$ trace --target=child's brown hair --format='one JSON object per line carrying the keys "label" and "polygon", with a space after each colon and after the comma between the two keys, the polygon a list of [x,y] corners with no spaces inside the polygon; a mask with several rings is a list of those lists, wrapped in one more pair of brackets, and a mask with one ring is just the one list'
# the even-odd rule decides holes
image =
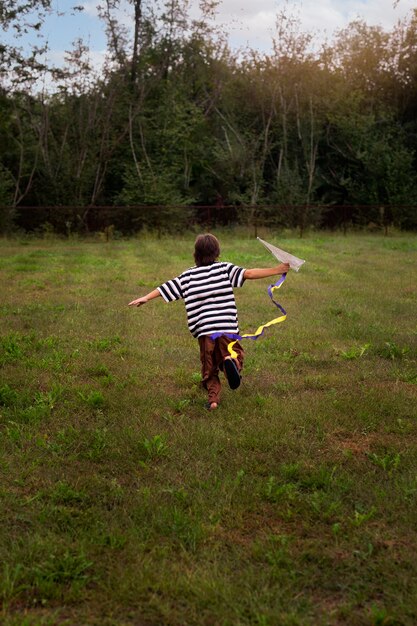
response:
{"label": "child's brown hair", "polygon": [[197,237],[195,243],[194,257],[196,266],[205,266],[214,263],[218,258],[220,254],[220,247],[219,242],[215,236],[210,234],[202,234]]}

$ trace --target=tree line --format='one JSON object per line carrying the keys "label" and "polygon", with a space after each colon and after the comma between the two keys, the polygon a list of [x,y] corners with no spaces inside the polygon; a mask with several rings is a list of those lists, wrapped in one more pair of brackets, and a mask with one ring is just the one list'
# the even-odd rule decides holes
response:
{"label": "tree line", "polygon": [[[271,53],[262,53],[249,49],[236,52],[229,48],[226,35],[215,26],[216,0],[202,0],[199,19],[191,19],[186,0],[161,1],[129,0],[132,11],[131,27],[127,29],[120,18],[118,0],[107,0],[99,5],[108,40],[106,61],[98,73],[92,66],[88,48],[83,41],[75,41],[63,67],[46,65],[42,46],[23,51],[18,40],[21,30],[42,29],[45,14],[51,9],[51,0],[0,0],[0,22],[3,30],[16,33],[15,42],[0,45],[0,183],[1,229],[21,228],[34,229],[49,223],[62,232],[81,230],[104,222],[116,224],[121,231],[130,232],[143,228],[176,229],[208,215],[226,223],[243,222],[304,230],[311,226],[336,228],[369,225],[417,229],[417,9],[390,31],[356,20],[329,41],[318,45],[313,35],[301,31],[298,19],[278,12]],[[42,79],[48,88],[40,89]]]}

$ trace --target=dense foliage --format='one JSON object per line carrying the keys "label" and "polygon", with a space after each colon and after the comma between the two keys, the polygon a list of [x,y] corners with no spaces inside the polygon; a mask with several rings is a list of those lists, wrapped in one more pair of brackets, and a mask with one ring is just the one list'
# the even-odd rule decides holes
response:
{"label": "dense foliage", "polygon": [[[161,4],[132,0],[132,32],[127,32],[118,20],[118,2],[107,0],[100,8],[108,32],[108,59],[99,76],[90,68],[88,48],[79,40],[67,57],[66,66],[60,70],[48,68],[16,48],[1,46],[0,130],[0,205],[4,205],[0,226],[4,229],[17,224],[30,229],[48,221],[61,231],[112,224],[124,231],[138,230],[145,225],[159,228],[178,227],[207,213],[195,207],[214,207],[212,214],[226,222],[238,220],[304,229],[311,225],[346,228],[349,224],[385,226],[391,223],[403,229],[417,227],[417,117],[417,10],[390,32],[356,21],[317,51],[311,36],[300,32],[295,21],[278,14],[273,52],[263,55],[250,50],[232,53],[221,33],[212,28],[217,1],[201,2],[201,20],[191,20],[182,0],[169,0]],[[49,2],[32,2],[0,3],[1,27],[11,28],[25,7],[42,12],[49,9]],[[47,89],[40,90],[37,80],[40,72],[50,76]],[[42,18],[27,25],[42,30]],[[23,206],[51,208],[24,212]]]}

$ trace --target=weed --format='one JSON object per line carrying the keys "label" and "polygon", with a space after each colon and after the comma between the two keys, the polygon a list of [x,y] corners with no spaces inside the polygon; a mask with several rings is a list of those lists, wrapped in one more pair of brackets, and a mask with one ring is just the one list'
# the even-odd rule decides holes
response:
{"label": "weed", "polygon": [[190,400],[188,399],[180,399],[182,400],[175,401],[171,403],[173,408],[176,412],[182,414],[186,408],[190,405]]}
{"label": "weed", "polygon": [[90,436],[90,440],[86,456],[92,460],[96,461],[102,458],[106,449],[108,448],[108,428],[97,428],[92,432]]}
{"label": "weed", "polygon": [[289,550],[292,539],[287,535],[274,535],[272,534],[268,536],[266,543],[260,547],[261,553],[264,557],[267,564],[271,567],[274,578],[284,578],[288,577],[291,579],[295,574],[294,567],[294,563]]}
{"label": "weed", "polygon": [[398,381],[407,383],[412,384],[417,384],[417,370],[413,369],[415,370],[411,370],[403,371],[397,370],[393,372],[393,377]]}
{"label": "weed", "polygon": [[189,500],[189,495],[187,491],[182,487],[178,488],[180,489],[171,488],[167,489],[167,493],[171,494],[174,498],[179,504],[186,505]]}
{"label": "weed", "polygon": [[353,556],[363,561],[369,561],[374,553],[374,546],[371,541],[370,543],[369,540],[362,549],[355,549],[353,552]]}
{"label": "weed", "polygon": [[223,502],[224,504],[224,508],[232,506],[232,502],[242,483],[245,476],[245,470],[240,468],[237,472],[236,476],[225,481],[224,486],[224,498]]}
{"label": "weed", "polygon": [[150,460],[164,456],[167,452],[167,446],[164,437],[158,434],[150,438],[145,438],[142,443],[142,446],[148,460]]}
{"label": "weed", "polygon": [[233,481],[233,485],[236,487],[238,487],[241,483],[245,475],[245,470],[243,469],[239,469],[236,475],[236,476]]}
{"label": "weed", "polygon": [[176,542],[184,549],[191,552],[195,552],[204,535],[204,530],[199,520],[194,518],[188,513],[177,507],[162,512],[167,515],[161,519],[161,530],[163,534],[173,537]]}
{"label": "weed", "polygon": [[50,409],[48,405],[41,403],[32,405],[23,409],[19,409],[16,413],[16,417],[22,422],[26,424],[36,424],[42,421],[50,415]]}
{"label": "weed", "polygon": [[20,338],[17,334],[12,333],[12,334],[0,338],[0,364],[1,362],[5,363],[19,360],[23,357],[24,353],[22,346],[22,342]]}
{"label": "weed", "polygon": [[289,392],[291,388],[291,384],[286,382],[280,381],[278,382],[273,384],[273,386],[274,390],[280,394],[284,395],[288,393]]}
{"label": "weed", "polygon": [[336,522],[332,524],[332,532],[335,537],[338,537],[341,533],[342,529],[342,525],[340,522]]}
{"label": "weed", "polygon": [[11,442],[16,446],[20,446],[23,440],[23,436],[24,430],[22,425],[12,421],[8,421],[5,426],[5,431],[6,435]]}
{"label": "weed", "polygon": [[127,538],[122,534],[118,532],[113,533],[104,533],[98,537],[97,542],[101,546],[108,547],[113,550],[122,550],[125,546],[127,542]]}
{"label": "weed", "polygon": [[86,501],[86,496],[85,492],[77,490],[73,488],[68,484],[64,482],[58,482],[53,491],[51,492],[50,497],[51,501],[56,504],[80,504]]}
{"label": "weed", "polygon": [[48,336],[46,337],[37,341],[37,346],[41,348],[47,348],[51,349],[57,346],[59,342],[59,341],[58,337],[54,336]]}
{"label": "weed", "polygon": [[297,482],[300,477],[300,467],[299,463],[295,462],[296,463],[284,463],[280,465],[280,473],[284,480],[288,482]]}
{"label": "weed", "polygon": [[43,369],[47,370],[51,370],[55,372],[60,372],[64,369],[67,358],[66,354],[60,350],[53,350],[51,354],[43,358],[39,362],[39,366]]}
{"label": "weed", "polygon": [[111,480],[106,483],[106,497],[104,498],[109,509],[117,505],[120,505],[124,498],[125,494],[124,490],[122,486],[116,478],[112,478]]}
{"label": "weed", "polygon": [[375,453],[368,453],[368,457],[371,462],[378,467],[382,468],[386,472],[390,475],[397,470],[400,464],[401,459],[401,455],[398,453],[393,453],[388,452],[382,456]]}
{"label": "weed", "polygon": [[18,398],[18,393],[7,384],[0,386],[0,406],[10,407],[16,405]]}
{"label": "weed", "polygon": [[315,491],[310,494],[308,500],[312,509],[321,519],[326,520],[334,518],[335,515],[340,512],[342,505],[341,500],[337,499],[331,494],[321,491]]}
{"label": "weed", "polygon": [[93,564],[86,556],[83,552],[77,553],[66,550],[63,552],[52,552],[44,559],[32,567],[27,576],[30,585],[37,598],[49,600],[58,598],[62,595],[64,586],[71,586],[76,592],[83,588],[90,578],[89,570]]}
{"label": "weed", "polygon": [[[104,387],[108,387],[112,385],[115,381],[115,379],[113,375],[109,374],[108,376],[104,376],[100,378],[100,382]],[[124,389],[127,385],[127,383],[123,382],[124,383],[117,387]]]}
{"label": "weed", "polygon": [[302,474],[298,482],[299,482],[300,489],[307,491],[324,490],[328,490],[334,481],[336,467],[329,468],[324,466],[319,466],[318,468],[306,471]]}
{"label": "weed", "polygon": [[67,426],[69,427],[59,430],[56,436],[56,441],[59,446],[63,452],[68,452],[76,448],[79,444],[81,436],[80,432],[72,426]]}
{"label": "weed", "polygon": [[417,477],[415,477],[408,481],[407,481],[402,490],[406,499],[414,502],[417,494]]}
{"label": "weed", "polygon": [[295,484],[289,483],[282,484],[278,483],[275,476],[270,476],[268,479],[263,491],[263,494],[266,500],[276,503],[278,502],[295,500],[294,499],[297,493],[297,488]]}
{"label": "weed", "polygon": [[49,411],[54,408],[56,404],[61,397],[64,391],[62,386],[58,385],[54,385],[49,392],[36,392],[34,397],[35,405],[40,406],[47,407]]}
{"label": "weed", "polygon": [[260,408],[262,408],[266,405],[267,401],[267,397],[266,397],[259,393],[258,392],[255,396],[255,401],[256,405]]}
{"label": "weed", "polygon": [[355,510],[353,518],[350,519],[352,525],[356,527],[360,527],[361,526],[372,519],[376,512],[376,508],[372,507],[368,512],[364,512],[360,510],[356,509]]}
{"label": "weed", "polygon": [[359,316],[358,312],[347,309],[340,307],[330,307],[329,311],[331,315],[341,319],[343,322],[347,319],[356,320],[358,320]]}
{"label": "weed", "polygon": [[370,626],[400,626],[400,622],[395,619],[391,617],[385,608],[376,606],[372,606],[371,611],[370,620],[371,618]]}
{"label": "weed", "polygon": [[102,364],[98,364],[88,369],[87,368],[87,372],[90,376],[99,378],[102,377],[108,377],[110,374],[109,368],[106,365]]}
{"label": "weed", "polygon": [[105,405],[105,399],[103,395],[100,391],[92,390],[87,394],[81,391],[77,392],[84,402],[89,406],[95,409],[102,409]]}
{"label": "weed", "polygon": [[6,608],[11,600],[15,600],[25,590],[25,586],[22,582],[23,566],[20,562],[13,566],[8,563],[4,563],[2,573],[0,579],[0,596],[2,600],[3,608]]}
{"label": "weed", "polygon": [[120,346],[122,343],[120,336],[116,335],[112,337],[104,338],[96,340],[90,344],[95,350],[102,352],[108,352]]}
{"label": "weed", "polygon": [[304,383],[306,388],[308,389],[322,391],[320,390],[324,390],[328,387],[327,386],[326,382],[322,376],[308,376],[304,378]]}
{"label": "weed", "polygon": [[384,346],[376,350],[376,354],[381,357],[387,359],[393,360],[398,359],[402,359],[409,351],[409,347],[404,347],[402,348],[393,342],[385,342]]}
{"label": "weed", "polygon": [[191,376],[191,380],[194,385],[199,385],[202,381],[202,376],[200,372],[193,372]]}
{"label": "weed", "polygon": [[355,346],[345,351],[340,352],[341,356],[345,359],[350,360],[358,359],[362,357],[370,350],[371,344],[368,343],[361,346]]}

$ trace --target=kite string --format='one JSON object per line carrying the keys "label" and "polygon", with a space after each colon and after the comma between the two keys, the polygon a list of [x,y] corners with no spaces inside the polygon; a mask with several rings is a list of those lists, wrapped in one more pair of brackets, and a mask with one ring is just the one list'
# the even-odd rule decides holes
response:
{"label": "kite string", "polygon": [[233,347],[236,342],[243,339],[251,339],[256,340],[263,335],[266,328],[268,327],[285,321],[287,314],[285,310],[273,297],[274,292],[280,288],[286,279],[287,274],[285,272],[276,283],[268,287],[268,294],[275,306],[281,311],[282,315],[263,325],[259,326],[255,333],[249,333],[241,335],[237,334],[217,332],[210,335],[211,340],[215,340],[221,336],[225,336],[228,338],[233,340],[228,345],[228,350],[233,359],[237,359],[238,355]]}

